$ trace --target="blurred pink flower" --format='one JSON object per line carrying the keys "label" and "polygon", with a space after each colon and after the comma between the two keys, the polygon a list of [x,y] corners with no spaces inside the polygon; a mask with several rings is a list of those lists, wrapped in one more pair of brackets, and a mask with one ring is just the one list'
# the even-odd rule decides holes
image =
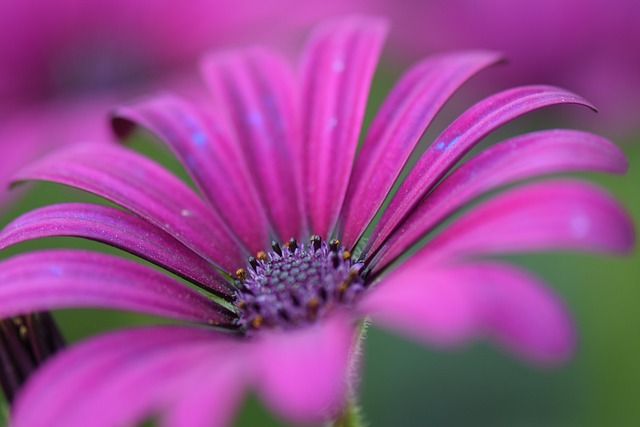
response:
{"label": "blurred pink flower", "polygon": [[[639,130],[640,104],[635,100],[640,90],[640,2],[633,0],[448,0],[406,1],[380,0],[378,11],[393,18],[392,55],[416,58],[430,52],[463,48],[494,49],[504,53],[510,66],[494,74],[492,89],[501,88],[506,84],[548,83],[562,86],[582,94],[596,105],[600,112],[596,117],[587,119],[596,127],[617,135]],[[581,123],[586,123],[585,116],[580,116]]]}
{"label": "blurred pink flower", "polygon": [[[298,80],[290,64],[270,50],[259,48],[215,54],[203,61],[203,75],[217,105],[207,108],[167,94],[124,106],[115,112],[114,129],[123,138],[138,125],[153,133],[174,152],[198,188],[200,195],[161,166],[128,148],[107,144],[81,144],[58,151],[20,170],[14,179],[54,181],[92,192],[125,209],[85,203],[60,204],[37,209],[14,220],[0,233],[0,247],[47,236],[75,236],[100,241],[136,255],[188,281],[193,287],[143,263],[95,252],[64,249],[33,251],[0,263],[0,317],[66,307],[93,306],[136,311],[194,324],[118,330],[61,352],[29,381],[13,406],[13,427],[131,425],[152,413],[169,426],[227,425],[247,388],[255,388],[270,408],[291,422],[329,420],[342,410],[357,371],[358,322],[364,318],[434,346],[449,348],[483,336],[531,362],[546,364],[564,361],[576,344],[572,322],[559,298],[532,274],[504,262],[479,259],[485,255],[536,250],[580,250],[624,254],[633,246],[633,229],[627,214],[611,196],[587,182],[559,178],[513,187],[468,208],[477,197],[524,179],[567,171],[625,172],[626,160],[615,144],[590,133],[558,129],[528,133],[506,140],[455,166],[487,134],[529,111],[556,104],[589,104],[575,94],[552,86],[525,86],[503,91],[478,102],[445,128],[415,164],[364,243],[363,237],[427,126],[450,96],[469,78],[500,59],[490,51],[468,51],[435,55],[416,64],[400,79],[376,115],[356,154],[370,84],[387,27],[381,20],[355,17],[321,25],[304,49]],[[431,233],[430,240],[408,257],[409,250]],[[438,229],[461,210],[461,216]]]}
{"label": "blurred pink flower", "polygon": [[[141,0],[132,2],[119,0],[48,0],[36,3],[17,0],[3,0],[0,4],[0,148],[0,207],[8,196],[5,189],[8,176],[23,164],[60,144],[83,141],[110,141],[111,135],[105,116],[109,107],[134,95],[147,92],[158,85],[192,91],[192,87],[182,87],[184,69],[191,69],[198,55],[211,48],[243,43],[250,40],[273,41],[289,39],[319,17],[338,13],[346,7],[340,1],[330,1],[319,4],[289,0],[228,2],[223,0]],[[346,3],[352,8],[356,1]]]}

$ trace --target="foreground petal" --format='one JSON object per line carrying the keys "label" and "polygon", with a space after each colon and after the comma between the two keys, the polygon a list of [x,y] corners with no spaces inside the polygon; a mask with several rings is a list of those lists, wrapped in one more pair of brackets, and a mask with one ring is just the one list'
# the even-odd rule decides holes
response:
{"label": "foreground petal", "polygon": [[17,180],[43,180],[61,183],[96,194],[132,211],[165,231],[209,261],[229,271],[235,271],[238,265],[243,265],[247,253],[213,210],[206,206],[191,189],[162,167],[145,157],[125,148],[104,144],[82,144],[61,150],[24,168],[13,177]]}
{"label": "foreground petal", "polygon": [[61,236],[75,236],[99,241],[144,258],[205,288],[210,291],[228,299],[233,292],[228,281],[209,263],[168,234],[146,221],[128,212],[107,206],[81,203],[70,203],[49,206],[37,209],[20,216],[7,225],[0,233],[0,249],[25,241],[44,237]]}
{"label": "foreground petal", "polygon": [[301,148],[304,157],[302,161],[305,178],[304,191],[306,207],[310,222],[310,231],[321,236],[329,237],[344,199],[361,128],[370,84],[386,30],[385,22],[378,20],[355,17],[322,25],[316,30],[307,46],[302,62],[302,140],[305,146]]}
{"label": "foreground petal", "polygon": [[340,314],[320,323],[301,330],[267,334],[256,343],[257,348],[253,353],[255,357],[254,363],[258,368],[257,388],[263,399],[275,410],[291,421],[298,422],[312,422],[325,421],[337,414],[344,404],[348,387],[348,371],[350,360],[350,354],[355,337],[355,327],[351,320]]}
{"label": "foreground petal", "polygon": [[235,133],[235,139],[242,149],[262,201],[263,210],[267,212],[279,241],[302,237],[303,216],[300,182],[301,169],[297,161],[294,142],[299,139],[298,111],[293,84],[294,80],[289,64],[280,57],[265,49],[254,48],[240,53],[230,52],[209,56],[203,64],[203,76],[220,106],[220,111],[227,114],[227,118]]}
{"label": "foreground petal", "polygon": [[445,229],[416,253],[408,262],[415,263],[433,263],[443,259],[462,258],[477,255],[526,251],[553,250],[572,250],[611,253],[626,253],[632,249],[634,242],[634,227],[629,216],[612,196],[594,185],[575,180],[559,179],[520,186],[505,192],[473,208]]}
{"label": "foreground petal", "polygon": [[150,267],[128,260],[100,253],[76,250],[46,250],[15,256],[0,263],[0,318],[40,311],[62,308],[93,307],[127,310],[188,321],[226,326],[232,326],[234,317],[231,313],[203,295],[180,282]]}
{"label": "foreground petal", "polygon": [[[226,373],[238,373],[237,367],[232,363],[234,356],[232,343],[215,332],[185,327],[148,327],[113,333],[95,338],[60,353],[31,378],[19,396],[13,409],[12,426],[17,427],[29,427],[59,425],[69,427],[131,425],[139,423],[149,416],[171,411],[177,396],[179,401],[184,392],[190,395],[197,386],[196,377],[208,392],[212,384],[217,385],[215,394],[207,393],[210,400],[206,403],[213,413],[206,425],[224,425],[228,422],[229,412],[237,403],[238,393],[227,394],[227,386],[234,390],[234,381],[241,384],[242,380],[239,376],[232,377]],[[178,427],[198,424],[187,424],[185,418],[172,418]],[[215,363],[221,354],[225,354],[221,364]]]}
{"label": "foreground petal", "polygon": [[526,113],[546,106],[571,103],[592,107],[586,100],[570,92],[550,86],[525,86],[504,91],[484,99],[466,111],[440,134],[423,155],[400,186],[372,233],[364,252],[376,251],[410,212],[437,183],[464,155],[487,135],[504,124]]}
{"label": "foreground petal", "polygon": [[435,116],[452,94],[467,80],[476,73],[499,60],[501,55],[486,51],[469,51],[463,52],[434,55],[411,68],[394,87],[376,115],[368,131],[355,163],[343,209],[341,213],[342,244],[349,249],[354,245],[381,205],[412,151]]}
{"label": "foreground petal", "polygon": [[575,348],[575,336],[570,316],[559,299],[538,279],[518,268],[498,263],[476,263],[433,267],[414,264],[410,267],[399,268],[387,277],[362,300],[359,309],[363,315],[369,314],[375,323],[388,327],[433,345],[445,347],[462,344],[472,338],[487,335],[509,350],[529,360],[540,363],[549,363],[565,360]]}
{"label": "foreground petal", "polygon": [[265,247],[269,242],[268,223],[240,151],[218,118],[175,96],[163,95],[120,107],[114,111],[113,127],[121,137],[125,137],[134,129],[135,125],[141,126],[153,133],[172,150],[201,192],[250,251],[254,253]]}
{"label": "foreground petal", "polygon": [[[570,130],[549,130],[522,135],[492,146],[471,159],[444,179],[414,210],[379,250],[372,262],[378,270],[387,265],[454,212],[479,195],[515,181],[550,173],[577,171],[597,171],[613,173],[624,173],[627,168],[627,161],[621,150],[608,140],[593,134]],[[366,262],[375,254],[370,252]]]}

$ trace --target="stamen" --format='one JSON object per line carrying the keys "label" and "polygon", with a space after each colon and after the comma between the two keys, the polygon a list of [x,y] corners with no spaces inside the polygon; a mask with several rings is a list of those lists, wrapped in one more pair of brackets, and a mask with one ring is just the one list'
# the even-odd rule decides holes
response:
{"label": "stamen", "polygon": [[292,237],[289,241],[287,245],[288,248],[293,254],[297,248],[297,243],[296,239]]}
{"label": "stamen", "polygon": [[271,244],[273,251],[277,253],[278,255],[282,257],[282,251],[280,246],[276,241],[272,241]]}
{"label": "stamen", "polygon": [[319,235],[313,235],[310,237],[310,241],[313,247],[314,252],[320,249],[322,241]]}
{"label": "stamen", "polygon": [[335,239],[334,239],[330,241],[329,246],[332,252],[337,252],[339,245],[339,240]]}
{"label": "stamen", "polygon": [[242,268],[240,268],[235,273],[237,278],[241,280],[245,280],[247,276],[246,270]]}
{"label": "stamen", "polygon": [[258,263],[255,257],[251,256],[248,259],[249,264],[252,268],[255,272],[258,266]]}

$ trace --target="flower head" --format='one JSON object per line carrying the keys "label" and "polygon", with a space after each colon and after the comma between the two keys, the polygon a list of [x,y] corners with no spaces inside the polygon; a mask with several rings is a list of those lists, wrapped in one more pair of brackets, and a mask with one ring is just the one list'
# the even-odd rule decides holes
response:
{"label": "flower head", "polygon": [[[548,130],[521,135],[499,143],[453,168],[485,135],[518,116],[543,106],[567,103],[590,105],[575,94],[549,86],[527,86],[501,92],[477,103],[447,127],[423,153],[377,220],[373,221],[426,127],[451,94],[471,76],[500,59],[494,52],[472,51],[441,54],[418,63],[400,79],[375,117],[356,155],[369,86],[386,30],[384,21],[354,17],[324,24],[315,31],[303,54],[299,78],[279,55],[261,48],[217,54],[203,60],[203,75],[217,105],[197,105],[168,94],[120,107],[114,114],[114,131],[125,137],[138,125],[155,134],[179,158],[201,195],[158,164],[124,147],[86,143],[59,151],[19,171],[15,180],[48,180],[92,192],[125,209],[79,202],[39,208],[16,219],[0,234],[1,246],[56,234],[98,240],[134,254],[188,281],[192,286],[147,265],[101,253],[66,249],[38,251],[17,256],[0,264],[0,316],[72,306],[101,306],[163,316],[196,324],[137,328],[101,336],[61,353],[30,381],[14,407],[14,426],[63,425],[117,425],[139,421],[152,412],[169,426],[226,424],[246,387],[254,387],[272,409],[292,421],[314,421],[335,417],[351,392],[358,321],[365,318],[435,346],[450,347],[483,335],[534,363],[553,363],[567,358],[574,345],[573,327],[561,302],[541,281],[518,267],[480,259],[484,255],[534,250],[567,249],[624,253],[633,245],[633,226],[617,202],[597,187],[576,180],[556,179],[513,187],[467,209],[477,197],[514,182],[556,172],[577,171],[625,172],[627,160],[613,144],[595,135],[573,130]],[[437,227],[461,211],[461,215],[441,230]]]}

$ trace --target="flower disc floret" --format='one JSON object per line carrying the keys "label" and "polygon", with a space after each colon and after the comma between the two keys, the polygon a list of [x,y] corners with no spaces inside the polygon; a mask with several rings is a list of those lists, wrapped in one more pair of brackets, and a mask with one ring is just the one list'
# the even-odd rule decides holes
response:
{"label": "flower disc floret", "polygon": [[261,328],[291,328],[311,323],[322,317],[337,305],[352,305],[365,289],[365,282],[360,273],[363,264],[352,260],[351,253],[339,244],[338,240],[323,243],[319,236],[313,235],[308,244],[299,244],[292,238],[282,247],[276,242],[272,242],[272,250],[268,252],[259,252],[256,257],[250,257],[247,268],[236,271],[238,291],[234,302],[240,313],[238,324],[242,329],[249,332]]}

